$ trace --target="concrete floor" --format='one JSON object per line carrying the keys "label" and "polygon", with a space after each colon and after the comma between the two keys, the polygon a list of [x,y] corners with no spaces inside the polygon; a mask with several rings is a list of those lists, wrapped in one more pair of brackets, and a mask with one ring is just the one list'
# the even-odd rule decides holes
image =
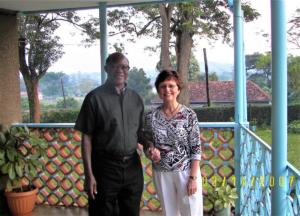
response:
{"label": "concrete floor", "polygon": [[[39,205],[41,206],[36,206],[33,212],[32,216],[88,216],[88,213],[86,208],[66,207],[59,207],[53,206]],[[154,212],[143,210],[142,209],[140,216],[162,216],[162,213],[160,212]]]}

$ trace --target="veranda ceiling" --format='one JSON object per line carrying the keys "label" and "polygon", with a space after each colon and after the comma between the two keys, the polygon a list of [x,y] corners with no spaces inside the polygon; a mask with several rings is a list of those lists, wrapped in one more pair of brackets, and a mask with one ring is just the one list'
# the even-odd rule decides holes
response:
{"label": "veranda ceiling", "polygon": [[5,11],[11,11],[28,13],[33,12],[53,11],[57,10],[78,9],[86,9],[95,8],[99,7],[99,3],[103,2],[107,2],[107,6],[119,6],[131,4],[143,3],[147,3],[172,2],[172,0],[167,1],[161,0],[105,0],[107,1],[101,0],[0,0],[0,10]]}

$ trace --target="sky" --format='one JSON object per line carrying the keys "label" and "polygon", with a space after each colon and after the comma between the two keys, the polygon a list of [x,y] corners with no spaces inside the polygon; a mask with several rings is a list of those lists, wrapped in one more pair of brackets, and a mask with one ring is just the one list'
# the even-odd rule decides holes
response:
{"label": "sky", "polygon": [[[57,34],[61,37],[61,41],[64,46],[64,56],[53,65],[49,70],[55,72],[73,73],[78,72],[100,72],[100,46],[98,41],[89,48],[82,46],[80,34],[68,25],[62,25]],[[253,22],[244,24],[244,31],[245,53],[250,54],[257,52],[263,53],[270,50],[270,42],[260,35],[263,33],[270,33],[271,28],[270,9],[270,0],[251,0],[251,4],[261,15],[259,19]],[[160,42],[149,37],[144,37],[133,43],[126,42],[125,49],[131,67],[143,68],[145,71],[154,70],[159,58],[159,52],[153,53],[144,50],[144,46],[155,46]],[[217,41],[211,45],[204,40],[200,41],[196,40],[196,45],[193,50],[199,62],[203,62],[203,53],[202,49],[206,47],[208,61],[229,64],[233,64],[233,47],[222,43],[222,41]],[[286,0],[286,11],[288,20],[291,18],[296,8],[300,8],[300,0]],[[300,55],[300,50],[292,47],[288,44],[288,53],[295,55]],[[98,10],[88,10],[79,12],[85,16],[92,14],[97,17],[98,13]],[[123,38],[111,37],[107,39],[110,44],[119,40],[125,42]],[[109,49],[109,54],[115,50]]]}

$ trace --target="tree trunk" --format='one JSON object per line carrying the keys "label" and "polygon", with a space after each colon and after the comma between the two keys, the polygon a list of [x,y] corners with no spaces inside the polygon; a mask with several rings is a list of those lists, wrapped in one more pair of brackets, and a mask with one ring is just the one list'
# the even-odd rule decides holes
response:
{"label": "tree trunk", "polygon": [[165,4],[159,4],[159,12],[161,17],[162,25],[162,30],[161,47],[161,51],[160,62],[158,66],[158,70],[160,71],[166,69],[172,69],[171,63],[170,60],[169,46],[170,38],[170,25],[173,7],[170,3],[167,7]]}
{"label": "tree trunk", "polygon": [[179,102],[187,106],[189,106],[190,102],[188,84],[188,75],[189,61],[191,53],[191,51],[193,43],[192,34],[187,31],[180,31],[175,33],[176,39],[176,46],[175,46],[177,62],[177,69],[179,73],[179,75],[182,81],[183,87],[179,96]]}
{"label": "tree trunk", "polygon": [[22,73],[24,81],[26,86],[28,98],[30,115],[30,122],[39,123],[40,121],[40,106],[38,94],[38,85],[39,79],[37,75],[34,71],[30,71],[28,66],[26,62],[25,49],[25,38],[19,38],[19,56],[20,72]]}
{"label": "tree trunk", "polygon": [[30,114],[30,122],[39,123],[40,121],[40,105],[38,91],[38,79],[35,79],[33,80],[27,77],[25,78],[24,76],[24,79],[27,91],[28,97],[29,106]]}

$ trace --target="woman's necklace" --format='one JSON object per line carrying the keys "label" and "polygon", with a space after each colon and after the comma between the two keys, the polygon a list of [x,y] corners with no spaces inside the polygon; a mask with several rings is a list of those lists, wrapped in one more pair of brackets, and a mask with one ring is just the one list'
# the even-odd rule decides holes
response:
{"label": "woman's necklace", "polygon": [[180,104],[179,102],[175,109],[169,112],[166,112],[166,111],[163,107],[162,110],[164,114],[167,118],[168,120],[172,118],[173,118],[173,117],[176,113],[178,110],[180,106]]}

